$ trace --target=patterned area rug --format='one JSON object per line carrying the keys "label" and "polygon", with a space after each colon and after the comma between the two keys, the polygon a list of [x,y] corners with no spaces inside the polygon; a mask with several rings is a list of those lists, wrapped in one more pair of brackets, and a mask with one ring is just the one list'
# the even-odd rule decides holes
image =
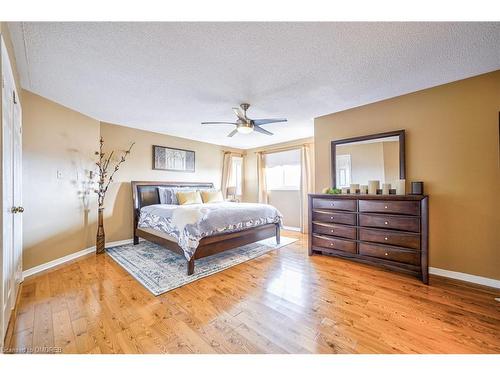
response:
{"label": "patterned area rug", "polygon": [[187,262],[184,257],[147,241],[142,241],[137,245],[129,244],[106,249],[107,254],[111,257],[152,293],[156,296],[199,279],[260,256],[268,252],[290,244],[298,240],[281,236],[281,243],[277,245],[274,237],[230,250],[205,258],[195,260],[195,274],[187,276]]}

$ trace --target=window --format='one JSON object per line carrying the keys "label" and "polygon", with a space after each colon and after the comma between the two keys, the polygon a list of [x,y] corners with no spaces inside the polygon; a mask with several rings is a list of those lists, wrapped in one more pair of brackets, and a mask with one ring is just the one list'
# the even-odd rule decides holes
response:
{"label": "window", "polygon": [[235,196],[242,196],[242,173],[243,157],[237,157],[233,156],[231,159],[231,170],[228,187],[235,187]]}
{"label": "window", "polygon": [[279,152],[267,154],[265,158],[265,163],[266,183],[268,191],[277,190],[300,190],[301,178],[300,150],[291,150],[289,151]]}
{"label": "window", "polygon": [[336,155],[336,182],[337,188],[349,187],[351,183],[351,156],[349,153],[344,155]]}

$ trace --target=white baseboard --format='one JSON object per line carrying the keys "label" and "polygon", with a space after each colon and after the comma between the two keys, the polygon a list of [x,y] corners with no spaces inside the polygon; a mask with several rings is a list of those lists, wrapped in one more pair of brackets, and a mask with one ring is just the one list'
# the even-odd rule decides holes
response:
{"label": "white baseboard", "polygon": [[[95,252],[95,246],[93,246],[88,248],[65,256],[48,262],[31,268],[23,271],[22,276],[24,280],[24,278],[41,272],[57,266],[70,261],[86,255]],[[108,248],[128,244],[132,243],[133,241],[131,238],[126,240],[118,241],[107,243],[104,245]]]}
{"label": "white baseboard", "polygon": [[283,226],[282,228],[286,230],[298,232],[301,232],[301,228],[295,227]]}
{"label": "white baseboard", "polygon": [[500,289],[500,280],[493,279],[464,273],[452,271],[447,270],[433,267],[429,267],[429,273],[431,274],[459,280],[491,287]]}

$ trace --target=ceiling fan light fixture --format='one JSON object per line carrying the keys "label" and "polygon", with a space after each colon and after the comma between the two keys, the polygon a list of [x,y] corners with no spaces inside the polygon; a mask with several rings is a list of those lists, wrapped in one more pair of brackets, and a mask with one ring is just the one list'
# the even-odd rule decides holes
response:
{"label": "ceiling fan light fixture", "polygon": [[267,124],[274,123],[286,122],[288,120],[284,118],[256,119],[252,119],[247,117],[247,111],[250,106],[248,103],[241,103],[240,108],[236,107],[232,107],[233,111],[237,118],[236,122],[202,122],[202,124],[210,125],[215,124],[224,124],[236,125],[236,128],[227,135],[229,137],[233,137],[237,133],[245,134],[249,134],[255,131],[256,132],[270,136],[274,134],[260,126]]}
{"label": "ceiling fan light fixture", "polygon": [[248,125],[244,124],[237,127],[237,131],[240,133],[244,134],[248,134],[252,132],[254,128]]}

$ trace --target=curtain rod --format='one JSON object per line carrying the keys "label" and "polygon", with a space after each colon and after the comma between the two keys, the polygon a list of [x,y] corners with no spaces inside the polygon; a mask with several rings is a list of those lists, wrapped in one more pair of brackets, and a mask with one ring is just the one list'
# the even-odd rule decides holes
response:
{"label": "curtain rod", "polygon": [[222,150],[223,154],[228,154],[235,155],[243,157],[244,155],[243,153],[239,153],[230,151],[227,151],[223,150],[223,152]]}
{"label": "curtain rod", "polygon": [[253,153],[257,153],[266,154],[273,153],[282,151],[286,151],[290,150],[299,149],[303,146],[308,145],[312,145],[315,143],[313,142],[307,142],[305,143],[304,143],[292,146],[276,148],[271,149],[267,150],[260,151],[256,151]]}

